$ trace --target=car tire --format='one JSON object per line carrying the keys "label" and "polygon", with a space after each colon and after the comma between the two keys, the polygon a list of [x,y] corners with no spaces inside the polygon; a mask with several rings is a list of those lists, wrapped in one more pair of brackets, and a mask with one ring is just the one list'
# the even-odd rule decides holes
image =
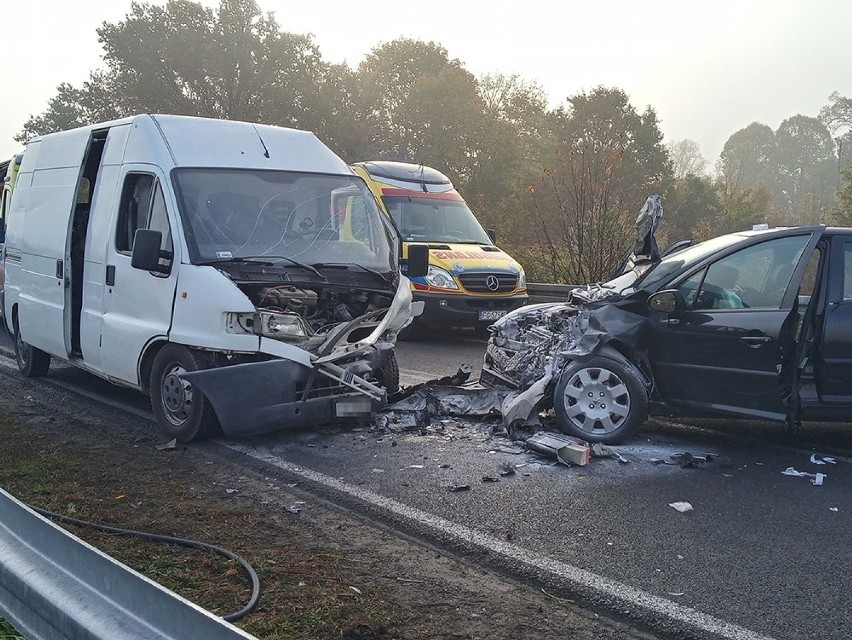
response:
{"label": "car tire", "polygon": [[191,384],[179,377],[180,373],[197,371],[206,368],[205,364],[197,354],[187,348],[176,345],[167,345],[159,351],[153,362],[150,379],[150,395],[153,412],[160,428],[167,438],[186,443],[215,436],[220,432],[220,426],[210,403],[200,392],[194,391]]}
{"label": "car tire", "polygon": [[49,354],[23,341],[20,334],[17,318],[15,318],[14,323],[15,357],[19,369],[24,376],[29,378],[36,377],[42,377],[48,373],[51,358]]}
{"label": "car tire", "polygon": [[611,444],[623,441],[636,432],[647,416],[647,391],[641,375],[632,364],[604,356],[596,356],[583,362],[573,361],[562,371],[554,392],[554,410],[561,429],[565,433],[587,441]]}

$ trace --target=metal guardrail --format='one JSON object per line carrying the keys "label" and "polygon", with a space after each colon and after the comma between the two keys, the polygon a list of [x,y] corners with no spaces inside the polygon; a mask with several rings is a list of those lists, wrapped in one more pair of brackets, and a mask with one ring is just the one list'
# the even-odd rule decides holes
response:
{"label": "metal guardrail", "polygon": [[0,614],[21,634],[29,640],[184,640],[190,638],[203,638],[207,640],[256,640],[256,638],[125,566],[36,513],[0,488]]}
{"label": "metal guardrail", "polygon": [[529,297],[529,304],[549,302],[560,302],[564,301],[568,298],[568,294],[571,290],[580,286],[575,284],[565,284],[533,283],[527,283],[527,290]]}

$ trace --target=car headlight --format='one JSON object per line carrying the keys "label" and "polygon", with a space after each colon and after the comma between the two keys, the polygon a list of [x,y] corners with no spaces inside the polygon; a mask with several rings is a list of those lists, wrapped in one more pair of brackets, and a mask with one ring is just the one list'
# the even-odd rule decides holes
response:
{"label": "car headlight", "polygon": [[527,285],[526,278],[524,269],[521,267],[519,272],[518,279],[517,290],[527,290]]}
{"label": "car headlight", "polygon": [[453,278],[448,271],[438,267],[430,265],[427,274],[424,279],[431,287],[446,289],[458,289],[458,286]]}

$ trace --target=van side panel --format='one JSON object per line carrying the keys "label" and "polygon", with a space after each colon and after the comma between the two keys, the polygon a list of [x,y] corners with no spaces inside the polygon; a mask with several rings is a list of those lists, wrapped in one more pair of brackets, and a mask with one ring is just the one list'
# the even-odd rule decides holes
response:
{"label": "van side panel", "polygon": [[18,313],[19,325],[23,340],[52,355],[66,358],[69,352],[65,337],[65,273],[70,267],[70,250],[69,237],[72,213],[75,206],[82,162],[89,140],[88,131],[70,131],[44,137],[40,142],[35,164],[25,155],[26,168],[32,167],[32,177],[23,202],[20,219],[14,222],[21,225],[14,235],[17,246],[21,251],[21,270],[17,281],[19,285]]}
{"label": "van side panel", "polygon": [[117,210],[120,191],[121,164],[130,128],[129,124],[111,128],[108,134],[92,202],[85,252],[83,295],[83,303],[80,329],[81,351],[84,359],[90,367],[101,368],[101,338],[104,292],[106,276],[106,252],[109,244],[112,212]]}

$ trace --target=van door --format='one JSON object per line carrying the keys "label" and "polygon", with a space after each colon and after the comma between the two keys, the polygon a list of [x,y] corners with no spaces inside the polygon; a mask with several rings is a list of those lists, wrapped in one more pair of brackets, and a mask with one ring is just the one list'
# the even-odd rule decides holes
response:
{"label": "van door", "polygon": [[[167,204],[163,188],[164,177],[149,165],[125,165],[122,170],[123,182],[114,228],[106,256],[100,352],[101,371],[112,378],[136,385],[140,383],[138,366],[144,347],[154,339],[167,337],[170,330],[177,275],[176,264]],[[154,229],[162,232],[161,259],[161,272],[142,271],[131,266],[131,256],[135,233],[139,229]]]}

